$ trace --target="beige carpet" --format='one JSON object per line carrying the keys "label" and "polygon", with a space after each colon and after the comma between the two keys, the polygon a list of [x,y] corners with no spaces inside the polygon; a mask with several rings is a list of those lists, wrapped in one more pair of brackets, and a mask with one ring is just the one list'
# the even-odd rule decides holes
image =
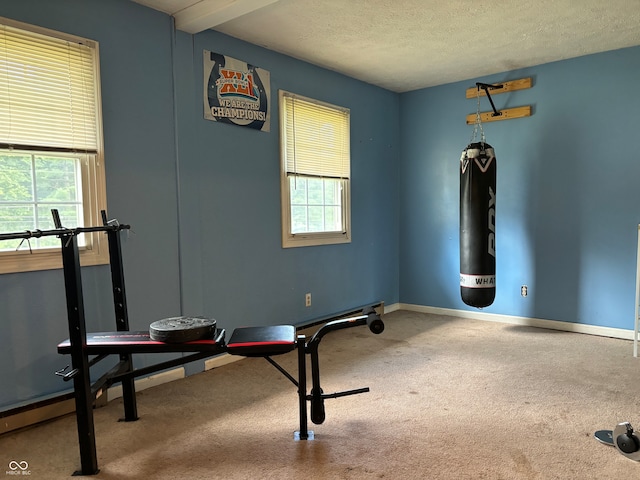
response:
{"label": "beige carpet", "polygon": [[[371,393],[326,400],[327,419],[323,425],[310,425],[317,439],[295,443],[293,433],[298,427],[296,388],[263,359],[248,359],[144,391],[138,394],[139,422],[116,422],[123,415],[120,399],[95,411],[99,479],[288,479],[301,478],[354,479],[595,479],[640,478],[640,465],[593,439],[594,430],[613,429],[618,422],[629,421],[640,428],[640,360],[633,358],[631,341],[401,311],[385,315],[386,331],[377,337],[361,327],[330,333],[320,346],[324,393],[369,386]],[[0,436],[0,478],[11,461],[27,461],[32,479],[65,479],[80,466],[75,417],[69,416],[30,429]],[[278,358],[295,376],[297,356],[293,353]]]}

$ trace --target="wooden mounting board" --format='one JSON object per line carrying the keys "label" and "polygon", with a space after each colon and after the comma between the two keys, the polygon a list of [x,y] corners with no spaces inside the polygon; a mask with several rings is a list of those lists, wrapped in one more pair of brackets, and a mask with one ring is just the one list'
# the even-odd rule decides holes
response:
{"label": "wooden mounting board", "polygon": [[[499,94],[508,92],[513,91],[531,88],[532,84],[532,77],[525,78],[511,81],[503,82],[496,83],[496,85],[503,85],[503,87],[499,89],[489,89],[491,95]],[[486,96],[484,89],[476,87],[473,87],[466,90],[466,99],[475,98],[479,95],[482,96]]]}
{"label": "wooden mounting board", "polygon": [[[499,110],[500,116],[494,116],[494,111],[485,112],[481,112],[480,116],[482,122],[491,122],[504,120],[531,116],[531,106],[523,106],[503,110]],[[467,115],[466,122],[469,125],[476,123],[476,113]]]}

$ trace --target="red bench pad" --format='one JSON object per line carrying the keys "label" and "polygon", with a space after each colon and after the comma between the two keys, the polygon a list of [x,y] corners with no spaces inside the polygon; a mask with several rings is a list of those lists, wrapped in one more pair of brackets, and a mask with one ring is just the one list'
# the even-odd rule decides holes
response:
{"label": "red bench pad", "polygon": [[[184,352],[212,352],[212,354],[223,353],[225,349],[224,344],[225,329],[217,329],[213,339],[200,340],[177,344],[171,344],[152,340],[148,331],[101,332],[87,334],[87,354],[91,355],[98,354],[157,353]],[[69,338],[58,345],[58,354],[71,354],[71,347]]]}
{"label": "red bench pad", "polygon": [[269,356],[281,354],[289,352],[295,349],[296,343],[296,331],[294,326],[288,325],[280,325],[276,326],[267,326],[245,327],[236,328],[227,344],[227,350],[229,354],[245,356]]}

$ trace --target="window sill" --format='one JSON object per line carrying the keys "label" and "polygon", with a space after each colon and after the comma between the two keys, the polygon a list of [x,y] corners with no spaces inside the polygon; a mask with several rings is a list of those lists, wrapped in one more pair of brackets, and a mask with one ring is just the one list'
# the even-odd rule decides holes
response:
{"label": "window sill", "polygon": [[312,234],[314,233],[304,234],[286,235],[283,239],[283,248],[288,248],[325,245],[351,243],[351,237],[349,233],[341,233],[322,233]]}
{"label": "window sill", "polygon": [[[58,269],[62,269],[62,257],[60,249],[49,249],[30,252],[27,249],[16,252],[4,252],[0,254],[0,274],[16,273]],[[80,248],[80,260],[81,266],[88,266],[108,264],[109,260],[108,250],[105,245],[94,249]]]}

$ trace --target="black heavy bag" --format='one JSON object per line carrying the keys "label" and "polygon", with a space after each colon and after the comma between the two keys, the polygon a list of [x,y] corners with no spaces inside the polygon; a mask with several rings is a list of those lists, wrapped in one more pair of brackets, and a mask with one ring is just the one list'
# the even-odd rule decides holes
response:
{"label": "black heavy bag", "polygon": [[460,279],[461,297],[465,304],[479,308],[491,305],[495,297],[495,229],[496,174],[497,170],[494,150],[488,143],[470,143],[462,153],[460,164]]}

